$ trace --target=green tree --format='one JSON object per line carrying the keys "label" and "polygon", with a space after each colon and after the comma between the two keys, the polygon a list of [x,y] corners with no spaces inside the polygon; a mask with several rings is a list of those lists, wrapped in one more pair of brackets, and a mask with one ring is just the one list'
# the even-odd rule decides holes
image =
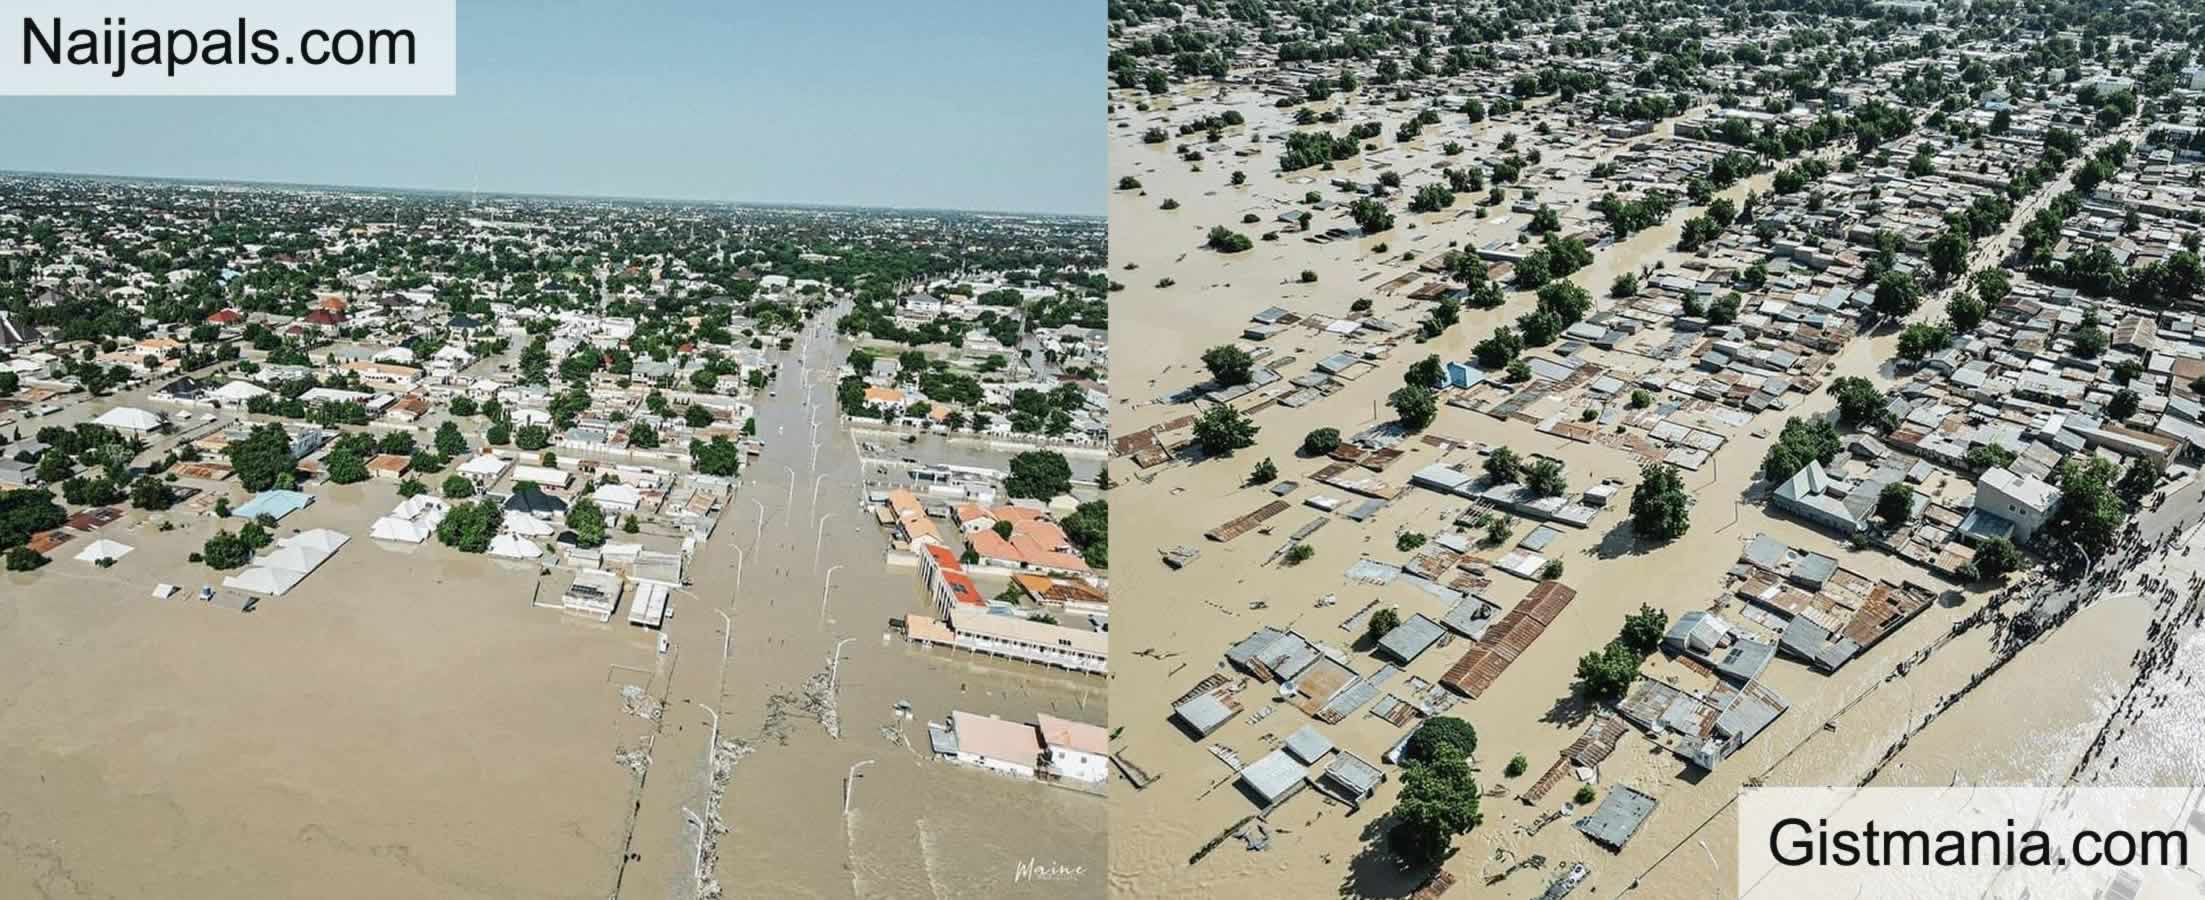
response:
{"label": "green tree", "polygon": [[1438,865],[1451,851],[1454,838],[1471,830],[1483,820],[1479,810],[1479,789],[1467,762],[1458,756],[1443,756],[1431,761],[1413,764],[1403,772],[1403,786],[1390,819],[1393,823],[1387,834],[1389,846],[1403,862],[1413,866]]}
{"label": "green tree", "polygon": [[727,478],[739,474],[743,456],[742,450],[723,435],[718,435],[710,441],[692,441],[690,449],[693,467],[701,474]]}
{"label": "green tree", "polygon": [[441,487],[443,496],[448,499],[463,499],[475,495],[475,487],[473,481],[464,476],[455,474],[446,478]]}
{"label": "green tree", "polygon": [[1213,347],[1203,353],[1202,360],[1215,381],[1222,387],[1231,387],[1247,383],[1251,380],[1254,362],[1247,352],[1236,346],[1228,344]]}
{"label": "green tree", "polygon": [[1509,447],[1503,446],[1496,448],[1489,452],[1483,464],[1483,470],[1492,481],[1497,484],[1515,483],[1522,478],[1522,464],[1519,455]]}
{"label": "green tree", "polygon": [[1248,483],[1252,485],[1260,485],[1269,483],[1275,480],[1278,475],[1277,467],[1271,459],[1267,457],[1258,463],[1249,476]]}
{"label": "green tree", "polygon": [[329,454],[325,461],[325,467],[330,481],[337,484],[352,484],[364,481],[370,476],[358,454],[348,449],[339,449]]}
{"label": "green tree", "polygon": [[660,438],[655,429],[645,422],[637,421],[629,425],[628,440],[630,446],[639,448],[648,449],[660,447]]}
{"label": "green tree", "polygon": [[1241,412],[1227,404],[1217,404],[1204,411],[1196,420],[1193,429],[1196,442],[1208,456],[1230,455],[1233,451],[1253,445],[1260,428]]}
{"label": "green tree", "polygon": [[1670,621],[1666,612],[1642,603],[1637,611],[1627,616],[1617,639],[1625,647],[1642,658],[1657,650],[1665,636]]}
{"label": "green tree", "polygon": [[520,427],[515,434],[515,445],[522,450],[532,451],[541,450],[549,445],[551,435],[549,429],[543,426],[531,424]]}
{"label": "green tree", "polygon": [[1374,234],[1390,230],[1394,224],[1394,216],[1378,201],[1366,197],[1358,199],[1350,206],[1349,213],[1351,217],[1365,234]]}
{"label": "green tree", "polygon": [[1215,226],[1207,234],[1206,245],[1216,251],[1227,254],[1244,252],[1253,248],[1253,242],[1246,236],[1223,226]]}
{"label": "green tree", "polygon": [[1367,621],[1366,636],[1373,645],[1402,623],[1398,610],[1391,607],[1382,607],[1373,613]]}
{"label": "green tree", "polygon": [[503,514],[497,503],[486,497],[475,502],[454,504],[436,529],[437,538],[443,544],[465,553],[481,553],[487,550],[503,519]]}
{"label": "green tree", "polygon": [[130,493],[131,504],[136,508],[152,511],[168,510],[177,500],[176,490],[166,482],[152,475],[143,475],[133,482]]}
{"label": "green tree", "polygon": [[1920,289],[1910,274],[1898,271],[1889,271],[1877,280],[1874,294],[1873,309],[1890,320],[1902,319],[1912,314],[1919,306],[1921,299]]}
{"label": "green tree", "polygon": [[2118,470],[2114,463],[2101,458],[2070,457],[2055,470],[2054,478],[2061,491],[2061,498],[2050,525],[2053,534],[2065,536],[2093,557],[2101,556],[2114,545],[2129,511],[2114,488]]}
{"label": "green tree", "polygon": [[1081,503],[1070,516],[1065,517],[1060,523],[1068,538],[1091,567],[1098,569],[1108,569],[1108,543],[1109,529],[1107,500],[1098,499]]}
{"label": "green tree", "polygon": [[1884,424],[1888,416],[1888,401],[1884,393],[1866,378],[1855,376],[1840,376],[1830,382],[1828,390],[1836,399],[1841,424],[1851,427],[1873,424]]}
{"label": "green tree", "polygon": [[1404,381],[1406,385],[1428,388],[1433,388],[1441,384],[1444,376],[1440,357],[1436,354],[1431,354],[1410,366],[1404,373]]}
{"label": "green tree", "polygon": [[2130,509],[2138,508],[2144,499],[2156,489],[2164,474],[2164,465],[2149,458],[2139,458],[2126,467],[2116,487],[2116,493]]}
{"label": "green tree", "polygon": [[1541,457],[1534,460],[1525,471],[1525,484],[1537,495],[1543,497],[1559,496],[1567,491],[1567,480],[1560,462],[1550,458]]}
{"label": "green tree", "polygon": [[1980,325],[1988,313],[1982,301],[1970,294],[1959,293],[1948,303],[1947,312],[1952,330],[1964,333],[1971,332]]}
{"label": "green tree", "polygon": [[1684,535],[1690,527],[1691,497],[1684,487],[1682,475],[1674,466],[1657,462],[1641,467],[1641,482],[1635,487],[1629,506],[1635,533],[1656,540],[1673,540]]}
{"label": "green tree", "polygon": [[1965,462],[1972,468],[1979,472],[2011,465],[2017,458],[2016,452],[1995,444],[1979,444],[1969,449],[1965,456]]}
{"label": "green tree", "polygon": [[1403,749],[1401,757],[1405,765],[1428,763],[1445,759],[1466,760],[1476,753],[1478,742],[1476,731],[1472,724],[1458,717],[1441,715],[1430,718],[1412,734]]}
{"label": "green tree", "polygon": [[1021,452],[1011,459],[1009,467],[1010,475],[1005,484],[1006,492],[1010,497],[1046,500],[1068,493],[1071,487],[1071,470],[1067,460],[1061,453],[1049,449]]}
{"label": "green tree", "polygon": [[239,482],[248,490],[257,492],[276,487],[279,481],[294,476],[290,437],[279,424],[263,423],[252,428],[246,439],[230,444],[225,453]]}
{"label": "green tree", "polygon": [[1898,340],[1898,354],[1901,359],[1917,363],[1948,348],[1951,343],[1951,332],[1946,326],[1921,323],[1910,323],[1903,328]]}
{"label": "green tree", "polygon": [[1893,527],[1902,526],[1911,518],[1914,493],[1912,488],[1902,482],[1894,482],[1885,486],[1878,495],[1876,510],[1878,517]]}
{"label": "green tree", "polygon": [[2107,414],[2114,420],[2125,420],[2136,414],[2142,397],[2133,390],[2125,387],[2116,391],[2110,399],[2107,406]]}
{"label": "green tree", "polygon": [[1312,430],[1306,434],[1301,446],[1302,452],[1309,456],[1321,456],[1329,454],[1341,445],[1339,429],[1326,427]]}
{"label": "green tree", "polygon": [[2021,567],[2024,560],[2019,550],[2011,540],[2002,535],[1985,540],[1977,549],[1972,561],[1981,578],[1996,580]]}
{"label": "green tree", "polygon": [[[6,554],[5,569],[11,572],[26,572],[35,570],[47,564],[50,560],[45,556],[23,545],[18,545],[9,548]],[[5,373],[11,377],[14,373]]]}
{"label": "green tree", "polygon": [[434,443],[437,453],[447,458],[457,458],[465,456],[470,449],[464,437],[455,423],[448,420],[440,424],[434,436]]}
{"label": "green tree", "polygon": [[218,571],[233,569],[243,566],[251,559],[252,549],[243,539],[225,530],[220,530],[204,542],[201,553],[201,560],[210,567]]}
{"label": "green tree", "polygon": [[1828,464],[1842,448],[1842,441],[1834,425],[1822,418],[1802,419],[1788,418],[1777,439],[1765,454],[1761,474],[1771,482],[1780,482],[1791,477],[1812,461]]}
{"label": "green tree", "polygon": [[1619,640],[1608,644],[1600,650],[1590,651],[1580,658],[1577,668],[1577,675],[1587,694],[1596,699],[1613,699],[1622,697],[1638,674],[1643,658]]}
{"label": "green tree", "polygon": [[1389,397],[1389,404],[1394,410],[1403,426],[1412,431],[1420,431],[1430,426],[1437,416],[1438,406],[1436,393],[1428,388],[1410,385],[1395,390]]}
{"label": "green tree", "polygon": [[605,544],[607,524],[603,511],[595,502],[587,498],[575,500],[569,508],[565,517],[565,525],[575,533],[575,544],[587,548],[599,547]]}

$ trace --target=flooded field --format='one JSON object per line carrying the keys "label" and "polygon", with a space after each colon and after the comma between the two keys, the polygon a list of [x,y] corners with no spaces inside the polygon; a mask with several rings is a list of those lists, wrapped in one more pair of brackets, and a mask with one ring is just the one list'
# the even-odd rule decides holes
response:
{"label": "flooded field", "polygon": [[[369,523],[397,500],[387,483],[374,482],[329,492],[282,528],[332,527],[355,538],[287,597],[263,600],[249,615],[186,597],[217,574],[186,560],[216,525],[172,513],[176,531],[137,526],[139,511],[99,532],[136,549],[108,570],[73,560],[77,539],[36,575],[9,574],[0,587],[0,798],[0,895],[55,898],[180,896],[465,897],[605,897],[615,881],[632,778],[612,757],[648,731],[648,722],[623,713],[620,689],[626,678],[648,681],[656,666],[648,637],[621,623],[601,626],[528,605],[536,569],[512,569],[426,545],[401,554],[366,538]],[[186,588],[169,600],[149,596],[158,581]]]}

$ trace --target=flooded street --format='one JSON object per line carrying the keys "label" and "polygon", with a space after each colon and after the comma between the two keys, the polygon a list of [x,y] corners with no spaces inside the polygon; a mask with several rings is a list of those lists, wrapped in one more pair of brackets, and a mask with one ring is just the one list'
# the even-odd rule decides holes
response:
{"label": "flooded street", "polygon": [[[979,659],[906,645],[889,627],[890,618],[930,611],[915,563],[890,563],[888,541],[861,500],[867,471],[833,407],[833,373],[847,351],[816,327],[808,342],[808,373],[791,361],[758,411],[758,433],[768,447],[745,471],[743,487],[693,571],[697,594],[732,605],[733,632],[721,701],[723,731],[755,748],[736,768],[721,809],[728,831],[720,840],[717,872],[728,896],[831,897],[1102,896],[1106,806],[1101,797],[936,762],[928,751],[925,724],[959,710],[1026,722],[1042,711],[1096,723],[1106,722],[1104,682],[1001,660]],[[693,603],[680,618],[692,676],[709,692],[720,640],[718,615]],[[836,690],[841,739],[831,738],[816,713],[800,709],[806,680],[827,672],[836,643],[844,640]],[[1083,867],[1086,877],[1069,881],[1019,881],[1020,863]],[[687,732],[710,729],[710,717],[677,692],[667,716]],[[870,759],[851,788],[851,813],[841,816],[845,776]],[[815,471],[809,434],[816,417],[820,442]],[[897,451],[936,462],[931,452]],[[898,703],[909,703],[910,719],[898,715]]]}

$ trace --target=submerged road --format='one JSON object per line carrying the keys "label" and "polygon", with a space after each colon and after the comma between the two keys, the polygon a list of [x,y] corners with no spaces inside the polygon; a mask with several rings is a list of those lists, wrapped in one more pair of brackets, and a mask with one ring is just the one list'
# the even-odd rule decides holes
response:
{"label": "submerged road", "polygon": [[[711,791],[707,762],[715,711],[723,745],[743,748],[720,802],[725,827],[704,867],[727,897],[984,896],[1009,885],[1020,859],[1065,860],[1101,872],[1104,816],[1102,798],[953,768],[931,760],[924,723],[957,709],[1026,722],[1038,711],[1104,723],[1102,680],[912,647],[890,631],[889,619],[929,611],[915,563],[892,548],[865,501],[868,477],[885,486],[901,474],[868,468],[836,411],[835,382],[849,349],[833,333],[834,309],[815,317],[776,371],[769,395],[755,396],[757,432],[766,449],[741,472],[739,490],[689,569],[693,587],[667,628],[680,654],[635,842],[646,858],[632,863],[622,897],[695,897],[698,830],[688,813],[704,814]],[[832,695],[839,717],[840,738],[831,735],[816,700]],[[842,814],[846,780],[852,812]]]}

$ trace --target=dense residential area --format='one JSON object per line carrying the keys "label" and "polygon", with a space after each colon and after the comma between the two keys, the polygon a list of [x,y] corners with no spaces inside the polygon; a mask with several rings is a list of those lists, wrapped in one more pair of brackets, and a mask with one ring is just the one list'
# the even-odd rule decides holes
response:
{"label": "dense residential area", "polygon": [[[1093,216],[677,203],[7,174],[0,177],[0,538],[8,598],[0,631],[24,660],[77,652],[174,674],[94,704],[132,722],[162,717],[207,690],[271,728],[315,720],[315,738],[282,743],[290,778],[352,765],[315,741],[378,746],[397,725],[376,709],[406,707],[404,728],[467,736],[468,753],[537,758],[524,774],[453,785],[447,757],[408,758],[333,817],[356,824],[373,804],[538,804],[542,823],[507,836],[558,859],[505,880],[548,895],[600,880],[720,896],[719,878],[812,852],[820,867],[775,866],[791,882],[846,884],[845,858],[898,868],[922,830],[959,844],[1014,823],[1029,847],[1097,867],[1102,854],[1109,519],[1102,468],[1110,349],[1101,221]],[[834,853],[760,804],[856,791],[860,761],[892,753],[913,763],[874,772],[859,807],[886,824]],[[169,752],[237,760],[269,745],[269,732],[234,722],[175,735]],[[26,661],[17,688],[61,698],[124,680]],[[1014,876],[990,852],[961,849],[935,875],[991,884]],[[181,779],[203,791],[234,767],[210,764]],[[809,826],[831,833],[844,823],[825,805]],[[395,896],[418,875],[377,870]],[[339,710],[304,710],[301,698],[334,696]],[[17,733],[61,734],[76,726],[48,721]],[[417,698],[457,691],[465,702],[422,704]]]}
{"label": "dense residential area", "polygon": [[[2109,708],[2149,703],[2194,612],[2178,532],[2199,520],[2205,345],[2198,335],[2205,67],[2194,52],[2196,9],[2015,3],[1457,5],[1112,4],[1110,206],[1120,365],[1110,467],[1137,544],[1122,546],[1120,639],[1144,649],[1121,663],[1117,757],[1149,784],[1113,810],[1116,875],[1163,884],[1248,884],[1250,895],[1315,886],[1361,896],[1544,895],[1646,887],[1672,897],[1731,882],[1739,786],[1915,783],[2034,783],[2097,778],[2119,763]],[[2060,712],[2070,745],[2041,747],[2042,729],[1978,712],[2032,695],[1993,674],[2061,667],[2087,639],[2092,674],[2103,708]],[[2030,747],[2043,769],[2001,767],[1959,747]]]}

